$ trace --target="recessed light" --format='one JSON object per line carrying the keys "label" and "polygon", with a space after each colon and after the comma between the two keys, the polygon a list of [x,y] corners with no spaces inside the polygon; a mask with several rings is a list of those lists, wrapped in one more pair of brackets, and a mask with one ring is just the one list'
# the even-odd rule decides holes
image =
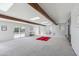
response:
{"label": "recessed light", "polygon": [[14,3],[0,3],[0,10],[4,11],[4,12],[8,11],[13,4]]}
{"label": "recessed light", "polygon": [[39,17],[32,17],[34,18],[30,18],[30,20],[37,20],[41,18]]}
{"label": "recessed light", "polygon": [[48,24],[48,22],[42,22],[42,24]]}
{"label": "recessed light", "polygon": [[52,23],[46,22],[41,22],[41,24],[50,25]]}

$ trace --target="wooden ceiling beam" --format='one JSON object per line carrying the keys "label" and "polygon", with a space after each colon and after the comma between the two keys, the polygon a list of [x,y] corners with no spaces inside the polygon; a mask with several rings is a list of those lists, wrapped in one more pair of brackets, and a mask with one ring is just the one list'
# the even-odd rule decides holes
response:
{"label": "wooden ceiling beam", "polygon": [[28,3],[29,5],[39,12],[44,16],[54,23],[56,26],[57,24],[45,11],[36,3]]}
{"label": "wooden ceiling beam", "polygon": [[37,25],[45,26],[45,25],[33,22],[28,21],[23,19],[21,19],[14,17],[2,14],[0,14],[0,18],[5,18],[3,19],[9,20],[21,22],[26,23]]}

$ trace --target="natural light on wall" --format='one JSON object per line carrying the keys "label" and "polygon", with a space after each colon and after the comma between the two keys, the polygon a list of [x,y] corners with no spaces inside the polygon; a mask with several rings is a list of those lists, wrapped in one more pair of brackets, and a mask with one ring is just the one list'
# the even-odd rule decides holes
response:
{"label": "natural light on wall", "polygon": [[7,11],[12,7],[13,3],[0,3],[0,10],[6,12]]}

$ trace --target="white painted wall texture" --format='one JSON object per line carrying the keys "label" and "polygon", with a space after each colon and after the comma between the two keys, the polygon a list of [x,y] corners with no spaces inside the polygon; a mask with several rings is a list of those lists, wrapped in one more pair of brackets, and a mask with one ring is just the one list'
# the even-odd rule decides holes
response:
{"label": "white painted wall texture", "polygon": [[[25,34],[26,32],[26,37],[29,36],[30,33],[29,28],[30,30],[30,25],[26,24],[27,25],[21,24],[10,22],[4,21],[0,21],[0,42],[3,41],[9,40],[13,40],[14,38],[15,32],[14,34],[14,29],[16,26],[25,27],[26,31]],[[1,28],[2,25],[6,25],[7,27],[7,31],[2,31]],[[1,18],[1,20],[2,20],[2,19]]]}
{"label": "white painted wall texture", "polygon": [[72,9],[71,14],[71,40],[72,46],[77,55],[79,56],[79,25],[78,20],[79,20],[78,16],[79,18],[79,4],[76,4],[74,8]]}

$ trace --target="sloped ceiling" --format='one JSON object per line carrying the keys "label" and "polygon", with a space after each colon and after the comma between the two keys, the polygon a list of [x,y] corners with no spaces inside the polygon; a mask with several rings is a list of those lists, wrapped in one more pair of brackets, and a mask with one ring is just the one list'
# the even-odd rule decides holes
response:
{"label": "sloped ceiling", "polygon": [[[30,7],[27,3],[14,3],[11,8],[7,11],[5,12],[0,10],[0,13],[3,14],[4,14],[15,17],[22,19],[23,19],[34,22],[42,24],[40,23],[47,21],[48,23],[48,20],[44,17],[39,14],[40,13],[35,12],[35,10]],[[34,18],[35,17],[40,17],[40,19],[36,20],[30,20],[30,18]]]}
{"label": "sloped ceiling", "polygon": [[73,4],[69,3],[39,3],[40,6],[46,11],[48,15],[58,23],[64,23],[69,19],[70,15],[71,9],[73,6]]}
{"label": "sloped ceiling", "polygon": [[[50,17],[58,23],[64,23],[69,19],[70,15],[71,9],[73,6],[73,4],[69,3],[39,3],[39,4],[47,13]],[[47,19],[33,9],[26,3],[16,3],[6,12],[0,11],[0,13],[6,14],[12,16],[19,18],[22,18],[30,21],[32,21],[28,19],[39,16],[41,18],[38,20],[33,21],[39,23],[46,22],[47,20]]]}

